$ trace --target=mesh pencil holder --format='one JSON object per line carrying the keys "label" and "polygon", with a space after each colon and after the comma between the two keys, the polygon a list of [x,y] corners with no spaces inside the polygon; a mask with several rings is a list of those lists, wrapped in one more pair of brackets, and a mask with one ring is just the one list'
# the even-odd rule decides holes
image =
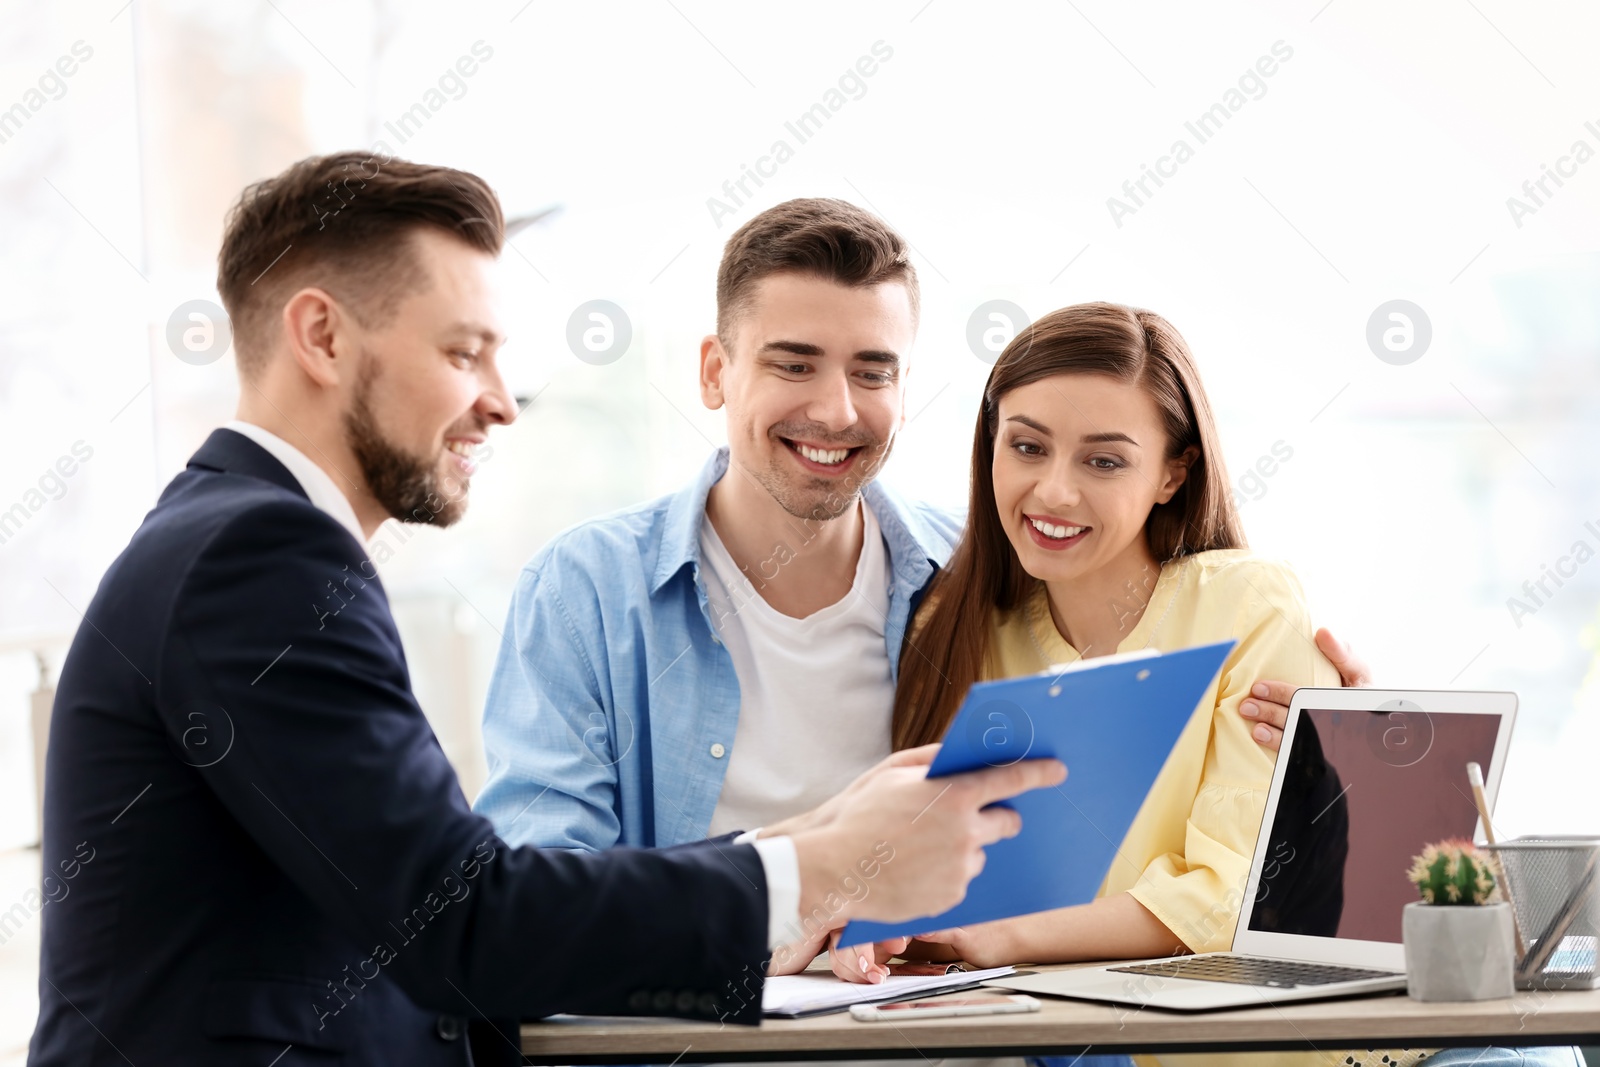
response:
{"label": "mesh pencil holder", "polygon": [[1526,989],[1583,989],[1600,987],[1596,940],[1600,937],[1600,837],[1521,837],[1485,848],[1494,855],[1503,875],[1503,888],[1513,904],[1518,929],[1517,986]]}

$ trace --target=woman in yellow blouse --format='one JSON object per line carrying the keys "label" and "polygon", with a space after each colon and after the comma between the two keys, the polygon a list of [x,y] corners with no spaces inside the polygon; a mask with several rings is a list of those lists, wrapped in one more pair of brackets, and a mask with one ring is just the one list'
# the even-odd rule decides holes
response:
{"label": "woman in yellow blouse", "polygon": [[[931,586],[902,655],[892,726],[896,750],[938,741],[972,682],[1036,673],[1056,664],[1150,647],[1164,652],[1234,638],[1236,646],[1189,721],[1124,839],[1095,900],[1087,904],[876,945],[833,949],[835,973],[854,981],[879,981],[889,958],[961,959],[981,966],[1152,957],[1230,948],[1273,770],[1274,754],[1258,745],[1238,707],[1258,677],[1305,686],[1338,686],[1339,674],[1315,646],[1301,587],[1288,566],[1252,556],[1246,549],[1208,401],[1186,344],[1169,322],[1149,311],[1098,302],[1068,307],[1042,317],[1009,344],[992,369],[976,426],[967,527],[948,564]],[[1190,1066],[1238,1062],[1358,1065],[1572,1063],[1573,1049],[1325,1051],[1288,1057],[1186,1056],[1161,1059]],[[1113,1056],[1078,1058],[1077,1067],[1127,1062]]]}
{"label": "woman in yellow blouse", "polygon": [[[1042,317],[1005,348],[990,376],[976,428],[968,525],[948,565],[933,583],[902,656],[893,727],[896,749],[938,741],[972,682],[1033,673],[1078,659],[1149,647],[1167,651],[1233,638],[1239,642],[1196,710],[1130,830],[1095,902],[934,935],[913,944],[906,954],[990,964],[1146,957],[1226,949],[1231,942],[1273,768],[1273,754],[1256,743],[1238,707],[1255,679],[1271,676],[1299,685],[1338,686],[1339,675],[1315,647],[1301,587],[1287,566],[1254,557],[1246,550],[1209,405],[1187,346],[1171,324],[1151,312],[1101,303],[1072,306]],[[858,980],[903,944],[836,953],[835,969]]]}

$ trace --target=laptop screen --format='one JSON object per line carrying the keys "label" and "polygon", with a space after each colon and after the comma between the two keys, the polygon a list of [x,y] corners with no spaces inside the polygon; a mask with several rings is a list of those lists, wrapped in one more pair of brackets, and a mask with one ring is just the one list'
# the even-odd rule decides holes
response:
{"label": "laptop screen", "polygon": [[1419,710],[1301,710],[1247,927],[1255,931],[1400,943],[1403,905],[1419,898],[1405,874],[1424,845],[1450,838],[1471,839],[1478,816],[1464,764],[1476,760],[1488,777],[1501,717],[1495,714],[1428,714]]}

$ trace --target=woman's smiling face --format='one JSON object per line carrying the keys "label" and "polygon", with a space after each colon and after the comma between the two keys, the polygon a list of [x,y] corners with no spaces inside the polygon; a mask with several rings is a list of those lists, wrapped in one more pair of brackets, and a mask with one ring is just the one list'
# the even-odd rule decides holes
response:
{"label": "woman's smiling face", "polygon": [[1013,389],[999,399],[992,473],[998,516],[1025,571],[1047,582],[1069,582],[1118,563],[1142,563],[1148,559],[1144,528],[1153,506],[1169,501],[1184,482],[1186,459],[1167,460],[1169,444],[1157,403],[1139,386],[1102,374],[1060,374]]}

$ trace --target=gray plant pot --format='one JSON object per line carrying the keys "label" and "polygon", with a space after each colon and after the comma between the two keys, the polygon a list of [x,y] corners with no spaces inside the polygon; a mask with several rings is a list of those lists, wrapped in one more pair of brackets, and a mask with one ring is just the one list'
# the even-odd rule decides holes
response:
{"label": "gray plant pot", "polygon": [[1403,939],[1409,996],[1427,1002],[1474,1001],[1513,996],[1515,952],[1512,911],[1505,902],[1480,905],[1433,905],[1417,902],[1405,905],[1403,915]]}

